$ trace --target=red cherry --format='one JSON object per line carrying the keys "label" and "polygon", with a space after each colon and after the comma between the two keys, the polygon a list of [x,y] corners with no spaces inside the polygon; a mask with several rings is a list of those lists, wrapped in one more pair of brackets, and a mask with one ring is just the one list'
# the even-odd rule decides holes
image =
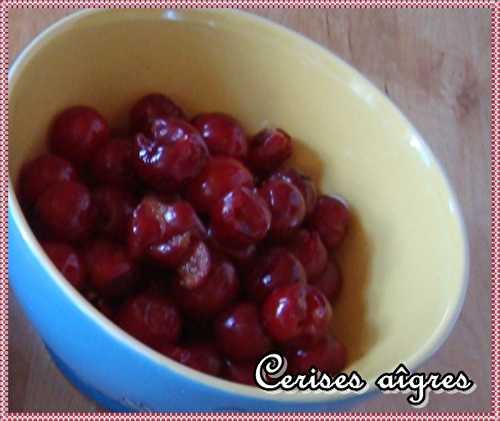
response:
{"label": "red cherry", "polygon": [[165,241],[166,233],[166,215],[170,207],[153,196],[146,196],[134,210],[130,227],[128,244],[130,253],[133,257],[138,258],[147,254],[151,246]]}
{"label": "red cherry", "polygon": [[233,189],[244,186],[252,188],[254,184],[253,176],[245,166],[240,162],[232,158],[226,157],[211,157],[205,168],[196,179],[189,183],[185,192],[188,199],[199,212],[208,212],[212,206],[221,198]]}
{"label": "red cherry", "polygon": [[158,263],[167,268],[175,268],[184,262],[192,248],[194,239],[192,233],[188,231],[171,237],[160,243],[152,245],[148,248],[147,255],[149,256],[150,260]]}
{"label": "red cherry", "polygon": [[266,329],[277,342],[285,342],[299,337],[302,333],[302,326],[307,316],[307,289],[300,284],[294,284],[274,290],[266,299],[262,308],[262,319]]}
{"label": "red cherry", "polygon": [[228,247],[218,242],[214,235],[213,230],[209,229],[208,233],[208,237],[210,248],[217,253],[226,257],[235,263],[243,267],[248,264],[252,261],[256,254],[257,249],[254,243],[244,247],[233,247],[235,246]]}
{"label": "red cherry", "polygon": [[169,237],[179,233],[188,231],[198,238],[205,238],[207,234],[205,228],[192,207],[188,202],[179,200],[168,205],[166,213],[164,213],[165,223],[165,235]]}
{"label": "red cherry", "polygon": [[330,336],[328,336],[319,342],[308,348],[292,348],[286,352],[287,366],[290,373],[296,374],[301,373],[306,374],[312,366],[313,367],[325,373],[332,375],[338,374],[346,367],[347,361],[347,353],[345,347],[336,339]]}
{"label": "red cherry", "polygon": [[269,293],[275,289],[283,286],[295,283],[306,284],[306,275],[302,264],[290,253],[284,249],[280,248],[275,248],[267,251],[257,259],[253,268],[250,272],[246,280],[246,289],[250,296],[260,302],[264,300]]}
{"label": "red cherry", "polygon": [[149,137],[141,133],[135,136],[133,156],[134,164],[138,175],[153,189],[166,192],[173,192],[180,188],[184,183],[197,176],[204,167],[208,157],[208,151],[200,135],[196,129],[184,121],[176,118],[170,118],[166,120],[154,120]]}
{"label": "red cherry", "polygon": [[199,130],[208,147],[209,150],[212,155],[223,155],[238,158],[245,158],[247,153],[247,141],[245,133],[242,127],[238,121],[229,115],[221,113],[207,113],[198,115],[192,120],[192,124]]}
{"label": "red cherry", "polygon": [[334,303],[337,299],[340,293],[342,286],[342,275],[339,266],[335,260],[330,260],[327,265],[323,273],[316,277],[311,279],[310,282],[313,285],[323,292],[323,293],[331,303]]}
{"label": "red cherry", "polygon": [[117,322],[120,327],[140,341],[156,349],[160,348],[166,344],[175,344],[180,336],[182,324],[182,320],[179,311],[173,302],[167,297],[148,291],[133,297],[125,302],[119,310],[117,317]]}
{"label": "red cherry", "polygon": [[227,248],[222,245],[222,252],[229,258],[236,263],[242,268],[249,264],[256,255],[257,250],[256,245],[252,244],[243,248],[237,248],[233,247]]}
{"label": "red cherry", "polygon": [[58,156],[45,154],[29,162],[22,167],[20,178],[20,198],[23,205],[28,207],[34,204],[40,195],[48,189],[52,185],[58,182],[69,181],[77,181],[77,173],[70,162]]}
{"label": "red cherry", "polygon": [[96,211],[97,228],[100,233],[111,239],[122,240],[126,240],[136,200],[133,195],[127,191],[121,190],[111,187],[104,186],[96,188],[92,193],[92,201],[95,207]]}
{"label": "red cherry", "polygon": [[43,242],[41,245],[50,259],[62,274],[76,289],[81,290],[86,286],[86,276],[85,267],[82,259],[75,249],[71,246],[65,243],[47,242]]}
{"label": "red cherry", "polygon": [[91,108],[83,106],[76,106],[67,109],[57,116],[51,130],[50,139],[50,144],[52,152],[67,159],[79,168],[86,164],[104,144],[108,141],[110,134],[110,129],[105,119],[95,110]]}
{"label": "red cherry", "polygon": [[273,171],[280,167],[292,154],[292,142],[290,137],[287,133],[280,129],[264,129],[253,138],[250,144],[248,159],[250,167],[256,172],[265,174]]}
{"label": "red cherry", "polygon": [[130,119],[133,132],[146,132],[148,129],[152,121],[158,118],[167,118],[171,117],[184,118],[184,114],[180,107],[174,103],[171,99],[161,94],[157,94],[153,93],[143,97],[135,103],[130,112]]}
{"label": "red cherry", "polygon": [[212,317],[224,310],[236,298],[239,288],[239,283],[234,266],[230,263],[223,260],[215,261],[205,282],[201,285],[195,288],[187,289],[182,285],[182,278],[178,277],[175,278],[172,285],[172,295],[184,313],[194,318]]}
{"label": "red cherry", "polygon": [[229,192],[212,207],[211,213],[213,234],[217,241],[226,246],[241,248],[254,244],[263,239],[269,231],[271,224],[271,214],[265,201],[261,198],[257,192],[246,187],[239,187]]}
{"label": "red cherry", "polygon": [[180,363],[190,367],[194,369],[214,376],[218,376],[222,368],[222,360],[214,346],[208,343],[206,344],[199,344],[187,346],[176,346],[168,344],[165,345],[160,348],[160,352],[168,357],[173,359]]}
{"label": "red cherry", "polygon": [[311,227],[318,231],[326,247],[331,250],[337,247],[344,239],[350,219],[350,211],[345,201],[341,198],[328,196],[321,196],[318,200],[316,207],[310,217],[309,223]]}
{"label": "red cherry", "polygon": [[307,302],[307,316],[302,327],[302,335],[294,341],[299,346],[302,344],[311,344],[315,342],[326,335],[330,329],[332,317],[332,309],[330,303],[322,292],[318,289],[312,286],[308,285],[306,298]]}
{"label": "red cherry", "polygon": [[279,342],[292,342],[296,344],[312,344],[327,334],[332,316],[331,306],[325,296],[317,288],[299,283],[289,285],[275,289],[266,299],[262,308],[262,320],[267,331],[273,339]]}
{"label": "red cherry", "polygon": [[314,277],[319,275],[324,271],[327,264],[328,254],[326,249],[321,240],[319,234],[315,231],[310,231],[303,229],[301,229],[294,234],[287,246],[288,249],[297,257],[304,267],[308,278]]}
{"label": "red cherry", "polygon": [[168,193],[156,192],[153,190],[146,190],[143,195],[143,198],[148,197],[154,197],[161,202],[165,203],[166,204],[182,201],[182,197],[178,194],[172,193]]}
{"label": "red cherry", "polygon": [[88,246],[85,251],[85,259],[89,274],[89,280],[92,285],[100,294],[110,297],[116,297],[123,296],[131,290],[137,280],[137,269],[135,265],[127,255],[125,248],[117,243],[99,240],[94,242]]}
{"label": "red cherry", "polygon": [[260,189],[260,193],[268,205],[272,215],[272,220],[270,232],[271,236],[275,239],[280,240],[286,239],[297,228],[302,224],[305,216],[305,204],[303,196],[297,188],[292,184],[284,180],[271,178],[266,181]]}
{"label": "red cherry", "polygon": [[91,171],[94,178],[98,183],[105,184],[119,188],[126,188],[130,190],[134,189],[138,182],[134,173],[133,160],[133,149],[132,140],[127,138],[115,138],[106,143],[96,152],[91,161]]}
{"label": "red cherry", "polygon": [[79,241],[88,237],[92,230],[95,217],[95,211],[91,201],[91,196],[88,190],[84,185],[71,181],[64,181],[52,185],[43,193],[38,198],[35,208],[37,216],[40,222],[54,238],[66,241]]}
{"label": "red cherry", "polygon": [[260,322],[258,309],[255,304],[248,302],[243,302],[236,305],[232,308],[221,314],[215,323],[214,327],[217,346],[227,357],[237,360],[253,360],[259,358],[271,349],[271,342],[269,338],[266,334]]}
{"label": "red cherry", "polygon": [[177,269],[181,286],[188,290],[197,288],[206,283],[209,274],[212,267],[212,258],[209,249],[203,241],[198,241],[190,250],[188,256]]}
{"label": "red cherry", "polygon": [[254,374],[257,363],[253,362],[248,362],[234,361],[226,359],[224,362],[223,377],[231,381],[239,383],[248,385],[255,386]]}
{"label": "red cherry", "polygon": [[178,201],[167,204],[152,196],[146,196],[134,211],[130,227],[128,243],[130,253],[134,258],[146,257],[164,266],[174,268],[183,262],[198,239],[205,238],[206,234],[205,229],[190,204],[184,201]]}
{"label": "red cherry", "polygon": [[291,183],[300,190],[304,198],[306,207],[306,215],[309,215],[314,209],[316,205],[317,199],[317,191],[315,186],[311,179],[292,168],[283,170],[273,174],[272,178],[281,178]]}

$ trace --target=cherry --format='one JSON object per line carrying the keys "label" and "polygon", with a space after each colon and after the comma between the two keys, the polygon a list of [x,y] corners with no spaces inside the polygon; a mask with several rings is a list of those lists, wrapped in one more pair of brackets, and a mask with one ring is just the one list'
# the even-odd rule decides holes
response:
{"label": "cherry", "polygon": [[234,266],[226,260],[216,260],[212,266],[211,270],[205,282],[201,285],[195,288],[187,289],[182,285],[182,278],[176,277],[172,284],[172,295],[182,311],[191,317],[196,318],[211,317],[216,315],[225,309],[236,298],[239,288],[239,283]]}
{"label": "cherry", "polygon": [[53,153],[67,159],[79,168],[88,162],[103,145],[107,142],[110,135],[110,129],[105,119],[94,109],[84,106],[76,106],[67,109],[57,116],[52,127],[50,135],[50,145]]}
{"label": "cherry", "polygon": [[283,248],[274,248],[259,257],[256,261],[246,280],[246,289],[250,296],[260,302],[264,300],[269,293],[275,289],[289,284],[298,283],[306,284],[306,275],[303,266],[296,257]]}
{"label": "cherry", "polygon": [[167,344],[160,348],[160,352],[168,357],[173,359],[180,363],[190,367],[194,369],[214,376],[218,376],[222,368],[222,360],[214,346],[208,343],[206,344],[198,344],[187,346],[178,346]]}
{"label": "cherry", "polygon": [[142,293],[134,296],[125,302],[118,311],[117,318],[117,322],[120,327],[140,341],[156,349],[158,349],[168,344],[175,344],[180,336],[182,325],[182,318],[176,306],[169,298],[150,291],[146,291]]}
{"label": "cherry", "polygon": [[132,140],[127,138],[115,138],[104,144],[96,153],[91,160],[90,167],[93,177],[98,183],[131,190],[135,188],[137,184],[137,180],[134,173],[133,162],[133,149]]}
{"label": "cherry", "polygon": [[86,247],[85,252],[85,259],[89,274],[89,280],[93,287],[101,294],[108,297],[119,297],[124,295],[130,291],[137,281],[137,269],[134,263],[128,256],[125,248],[117,243],[101,240],[97,240]]}
{"label": "cherry", "polygon": [[186,197],[193,205],[198,212],[208,212],[213,204],[233,189],[243,186],[249,187],[253,187],[254,183],[253,176],[245,166],[240,162],[232,158],[219,156],[210,158],[204,170],[193,181],[188,184],[186,192]]}
{"label": "cherry", "polygon": [[175,234],[188,231],[193,233],[198,238],[206,238],[206,230],[190,204],[185,201],[179,200],[168,205],[166,213],[164,214],[165,222],[165,231],[167,237],[175,235]]}
{"label": "cherry", "polygon": [[256,172],[265,174],[273,171],[280,167],[292,154],[292,143],[291,138],[287,133],[280,129],[264,129],[257,134],[252,140],[250,144],[248,159],[250,167]]}
{"label": "cherry", "polygon": [[323,244],[319,235],[316,231],[312,231],[301,229],[294,234],[287,246],[287,247],[299,260],[302,264],[304,268],[308,278],[314,277],[319,275],[324,271],[327,264],[328,256],[327,250]]}
{"label": "cherry", "polygon": [[193,247],[193,234],[188,231],[183,233],[175,235],[158,244],[151,245],[148,250],[147,253],[151,261],[159,263],[166,268],[175,268],[184,262],[187,258],[189,253]]}
{"label": "cherry", "polygon": [[225,355],[232,359],[239,360],[253,360],[259,358],[271,349],[271,343],[270,339],[265,332],[260,322],[258,309],[255,304],[248,302],[243,302],[236,305],[219,316],[215,323],[214,327],[217,346]]}
{"label": "cherry", "polygon": [[182,201],[182,197],[178,194],[172,193],[156,192],[153,190],[146,190],[143,194],[143,198],[148,197],[156,197],[157,200],[166,204]]}
{"label": "cherry", "polygon": [[136,201],[133,195],[127,191],[118,189],[111,187],[103,186],[95,189],[92,193],[92,201],[96,210],[97,230],[103,235],[111,239],[122,240],[126,240],[129,227]]}
{"label": "cherry", "polygon": [[295,283],[290,285],[275,289],[266,299],[262,308],[262,318],[265,328],[272,338],[278,342],[292,342],[298,344],[312,344],[327,334],[332,316],[331,306],[325,296],[317,288],[299,283]]}
{"label": "cherry", "polygon": [[245,158],[247,154],[247,140],[246,135],[240,123],[235,119],[227,114],[219,113],[207,113],[198,115],[192,120],[192,124],[199,130],[208,147],[209,150],[212,155],[223,155],[238,158]]}
{"label": "cherry", "polygon": [[128,243],[130,253],[133,257],[138,258],[147,254],[150,246],[165,240],[166,224],[166,220],[165,216],[169,209],[168,205],[162,202],[157,198],[153,196],[146,196],[134,210],[130,227]]}
{"label": "cherry", "polygon": [[153,120],[150,133],[146,135],[140,133],[135,136],[133,155],[134,165],[139,176],[152,188],[159,191],[172,192],[180,188],[184,183],[197,176],[204,167],[208,157],[208,152],[206,146],[197,130],[186,122],[177,118],[169,118],[165,120]]}
{"label": "cherry", "polygon": [[81,290],[86,286],[86,273],[84,264],[82,259],[76,250],[68,244],[53,242],[43,242],[41,244],[48,257],[62,274],[76,289]]}
{"label": "cherry", "polygon": [[224,377],[228,380],[239,383],[248,385],[255,386],[254,374],[255,370],[257,364],[255,362],[235,361],[230,360],[226,359],[224,362],[223,372],[222,373]]}
{"label": "cherry", "polygon": [[291,233],[302,224],[305,216],[305,204],[303,196],[295,186],[287,181],[275,178],[270,178],[260,187],[260,193],[268,205],[272,215],[272,220],[270,234],[275,240],[283,240],[290,236]]}
{"label": "cherry", "polygon": [[87,188],[83,185],[73,181],[63,181],[52,185],[43,193],[39,197],[35,206],[35,211],[40,222],[52,237],[65,241],[79,241],[88,237],[92,230],[95,217],[95,211],[91,201],[91,196]]}
{"label": "cherry", "polygon": [[330,250],[335,249],[344,239],[350,219],[350,211],[345,201],[339,197],[321,196],[318,200],[316,207],[310,217],[309,223],[311,227],[318,231],[326,247]]}
{"label": "cherry", "polygon": [[222,245],[222,252],[227,256],[234,262],[238,264],[242,268],[243,268],[250,263],[255,256],[257,251],[256,245],[252,244],[242,248],[237,248],[233,247],[227,248]]}
{"label": "cherry", "polygon": [[323,293],[331,303],[334,303],[337,299],[340,293],[342,286],[342,275],[339,266],[335,260],[330,260],[327,265],[323,273],[316,277],[311,279],[310,282],[313,285],[323,292]]}
{"label": "cherry", "polygon": [[324,337],[330,329],[332,317],[332,309],[330,303],[322,292],[317,288],[308,285],[306,298],[307,302],[307,316],[302,325],[302,335],[293,342],[299,346],[305,344],[313,344],[322,337]]}
{"label": "cherry", "polygon": [[209,245],[215,252],[228,258],[232,261],[240,265],[240,266],[244,266],[248,264],[252,261],[256,254],[257,248],[255,244],[251,244],[247,246],[243,247],[236,247],[232,246],[228,247],[218,242],[214,235],[213,230],[209,228],[208,235]]}
{"label": "cherry", "polygon": [[303,195],[306,207],[306,215],[309,215],[314,209],[316,205],[317,199],[317,191],[315,186],[311,179],[292,168],[283,170],[273,174],[272,178],[281,178],[291,183],[297,187]]}
{"label": "cherry", "polygon": [[129,232],[128,244],[131,255],[136,258],[146,257],[164,266],[174,268],[183,262],[196,241],[206,236],[205,228],[197,216],[190,204],[184,201],[177,201],[170,203],[164,203],[154,196],[146,196],[134,210]]}
{"label": "cherry", "polygon": [[213,234],[218,241],[226,246],[233,246],[238,248],[242,248],[256,243],[264,238],[270,229],[271,223],[271,214],[265,201],[261,198],[257,192],[246,187],[239,187],[229,192],[212,207],[211,213]]}
{"label": "cherry", "polygon": [[158,118],[167,118],[171,117],[184,118],[184,114],[180,107],[174,103],[171,99],[161,94],[155,93],[144,96],[135,103],[131,110],[130,115],[131,127],[134,132],[147,132],[152,121]]}
{"label": "cherry", "polygon": [[288,363],[288,371],[293,374],[306,373],[313,367],[325,373],[332,375],[338,374],[346,367],[347,361],[347,353],[344,345],[332,336],[327,336],[319,342],[308,348],[293,348],[288,350],[285,355]]}
{"label": "cherry", "polygon": [[198,241],[190,250],[188,255],[183,262],[177,269],[180,285],[188,290],[197,288],[205,284],[207,281],[208,276],[212,267],[212,259],[210,251],[207,246],[203,241]]}
{"label": "cherry", "polygon": [[45,154],[29,162],[23,166],[20,175],[20,198],[23,205],[28,207],[34,204],[40,195],[52,185],[58,182],[69,181],[77,181],[77,172],[69,161],[54,155]]}

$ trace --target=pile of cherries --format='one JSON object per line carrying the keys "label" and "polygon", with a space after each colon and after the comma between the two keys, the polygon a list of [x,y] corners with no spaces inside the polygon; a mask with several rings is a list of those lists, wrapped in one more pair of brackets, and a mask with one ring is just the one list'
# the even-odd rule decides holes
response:
{"label": "pile of cherries", "polygon": [[287,357],[289,373],[306,373],[311,366],[331,374],[339,372],[346,364],[346,349],[331,333],[332,306],[338,297],[342,281],[334,253],[345,237],[350,213],[345,202],[337,197],[319,195],[311,179],[283,165],[292,153],[292,138],[282,129],[266,129],[249,138],[236,118],[220,113],[200,114],[189,121],[180,107],[162,94],[151,94],[140,99],[130,111],[130,129],[119,134],[113,132],[104,118],[93,108],[77,106],[65,110],[55,118],[49,134],[49,152],[23,165],[19,182],[20,201],[33,230],[49,257],[70,283],[98,309],[134,337],[163,354],[195,369],[241,383],[252,384],[256,362],[269,351],[280,351]]}

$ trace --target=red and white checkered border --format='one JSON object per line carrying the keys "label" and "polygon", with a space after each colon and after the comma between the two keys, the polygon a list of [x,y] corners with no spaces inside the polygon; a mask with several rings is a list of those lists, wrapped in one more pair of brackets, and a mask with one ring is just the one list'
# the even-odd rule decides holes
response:
{"label": "red and white checkered border", "polygon": [[[102,0],[98,1],[82,0],[78,1],[64,0],[0,0],[0,243],[2,247],[0,251],[0,420],[37,420],[57,421],[84,420],[168,420],[173,419],[186,421],[196,419],[210,421],[215,419],[224,421],[235,420],[247,421],[260,420],[264,421],[279,420],[357,420],[361,421],[448,420],[465,421],[474,420],[500,420],[500,206],[499,202],[500,188],[500,2],[480,0],[458,1],[443,0],[425,1],[412,0],[362,1],[349,0],[327,1],[287,0],[283,1],[275,0],[252,1],[248,0],[179,0],[175,1],[151,0]],[[339,413],[287,413],[269,415],[253,413],[209,413],[201,414],[191,413],[169,414],[152,413],[134,414],[92,413],[78,412],[8,413],[8,281],[7,277],[8,257],[8,219],[7,215],[8,191],[8,141],[7,126],[8,104],[8,9],[13,8],[91,8],[97,8],[440,8],[485,8],[491,10],[491,69],[492,73],[491,122],[491,192],[492,196],[491,229],[492,240],[491,261],[492,289],[491,295],[492,307],[491,356],[492,360],[491,381],[491,412],[454,413],[450,412],[419,412]]]}
{"label": "red and white checkered border", "polygon": [[492,9],[496,7],[494,0],[436,0],[432,1],[420,0],[374,0],[370,1],[356,0],[318,0],[314,1],[308,0],[263,0],[259,1],[249,0],[181,0],[168,1],[164,0],[111,0],[107,1],[75,0],[0,0],[4,7],[9,8],[124,8],[243,8],[487,8]]}

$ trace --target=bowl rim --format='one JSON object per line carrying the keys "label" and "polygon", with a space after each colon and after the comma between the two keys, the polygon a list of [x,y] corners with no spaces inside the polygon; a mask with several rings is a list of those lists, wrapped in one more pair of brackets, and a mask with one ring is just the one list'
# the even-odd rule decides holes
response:
{"label": "bowl rim", "polygon": [[[374,384],[375,378],[366,379],[369,386],[360,393],[334,391],[325,393],[267,392],[256,387],[239,384],[203,373],[181,364],[161,354],[134,338],[99,312],[67,281],[47,256],[32,232],[20,207],[9,172],[8,183],[8,204],[9,214],[19,230],[22,238],[55,284],[80,311],[113,338],[143,357],[147,358],[159,366],[167,368],[191,381],[198,382],[205,386],[219,389],[227,393],[243,397],[287,403],[316,403],[324,401],[341,402],[365,396],[377,390]],[[244,11],[232,9],[183,9],[181,18],[172,13],[175,9],[162,8],[150,10],[139,9],[140,14],[150,12],[153,18],[154,13],[164,12],[161,16],[167,21],[187,21],[198,12],[240,20],[247,24],[257,24],[269,31],[276,31],[295,40],[351,74],[392,109],[404,125],[408,127],[419,145],[420,154],[425,155],[436,167],[445,184],[448,197],[448,205],[457,219],[462,243],[463,255],[463,271],[460,282],[460,291],[456,300],[443,317],[432,336],[405,361],[406,365],[412,372],[435,354],[451,334],[463,307],[469,282],[470,260],[470,253],[467,229],[457,197],[443,166],[419,132],[391,99],[361,73],[350,64],[325,47],[294,30],[260,16]],[[91,9],[75,12],[55,22],[42,31],[25,46],[10,66],[8,74],[9,88],[9,96],[16,77],[28,63],[36,51],[83,19],[120,11],[126,20],[128,14],[136,13],[138,9]],[[212,26],[213,22],[203,22]]]}

